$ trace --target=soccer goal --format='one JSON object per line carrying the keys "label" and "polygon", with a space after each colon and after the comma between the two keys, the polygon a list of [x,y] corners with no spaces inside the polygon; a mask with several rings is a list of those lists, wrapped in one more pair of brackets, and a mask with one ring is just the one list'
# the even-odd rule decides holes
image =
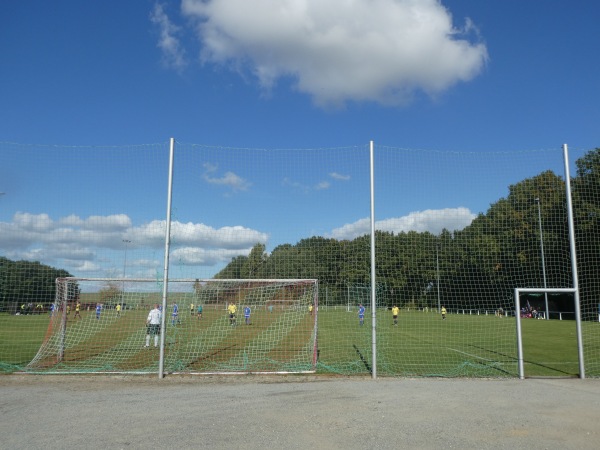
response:
{"label": "soccer goal", "polygon": [[[521,317],[522,313],[522,307],[520,299],[521,294],[532,293],[561,293],[576,294],[578,289],[570,288],[515,288],[514,292],[515,312],[517,332],[517,354],[519,378],[524,380],[525,376],[524,361],[523,343]],[[577,336],[579,371],[580,378],[585,378],[584,360],[583,355],[580,315],[578,311],[578,307],[576,304],[576,318]]]}
{"label": "soccer goal", "polygon": [[[168,283],[168,296],[164,300],[162,281],[149,279],[58,278],[54,311],[50,320],[44,341],[36,355],[25,369],[30,372],[78,373],[83,372],[120,373],[152,373],[158,371],[160,353],[164,359],[164,371],[168,373],[299,373],[315,371],[317,360],[317,325],[318,281],[310,279],[285,279],[273,280],[171,279]],[[149,314],[155,307],[161,311],[161,326],[151,330],[146,326]],[[147,335],[164,333],[164,339],[146,339]],[[161,342],[155,347],[147,343]]]}

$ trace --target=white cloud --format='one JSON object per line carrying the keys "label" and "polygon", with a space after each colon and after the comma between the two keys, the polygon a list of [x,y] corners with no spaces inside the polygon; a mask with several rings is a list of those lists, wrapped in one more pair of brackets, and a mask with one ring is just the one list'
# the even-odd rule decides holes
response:
{"label": "white cloud", "polygon": [[[460,207],[458,208],[449,208],[438,210],[429,210],[412,212],[406,216],[381,220],[375,222],[375,226],[376,230],[398,233],[411,231],[422,232],[429,232],[437,235],[444,229],[451,231],[462,230],[472,222],[476,216],[468,208]],[[345,240],[350,240],[363,235],[370,233],[370,218],[364,218],[352,223],[333,230],[330,236],[336,239]]]}
{"label": "white cloud", "polygon": [[205,163],[203,167],[205,170],[203,175],[203,179],[210,184],[221,185],[231,188],[233,192],[249,190],[248,189],[253,184],[229,170],[222,176],[211,176],[212,173],[217,172],[218,167],[209,163]]}
{"label": "white cloud", "polygon": [[348,175],[344,175],[334,172],[330,173],[329,176],[335,180],[342,181],[346,181],[350,180],[351,177]]}
{"label": "white cloud", "polygon": [[167,67],[171,67],[180,71],[188,65],[185,53],[177,36],[180,30],[180,28],[172,23],[164,10],[164,6],[160,3],[156,3],[150,15],[150,20],[158,27],[160,35],[158,45],[162,52],[163,58],[163,62]]}
{"label": "white cloud", "polygon": [[[166,225],[165,220],[156,220],[137,226],[132,226],[131,219],[123,214],[82,218],[72,215],[54,221],[48,214],[33,214],[20,212],[15,214],[11,222],[0,222],[0,248],[4,249],[3,256],[15,260],[32,260],[63,268],[75,274],[82,272],[98,272],[96,276],[122,276],[125,250],[130,251],[127,261],[128,275],[134,267],[140,269],[139,273],[162,265]],[[267,243],[269,234],[241,226],[229,226],[215,228],[199,223],[172,221],[171,226],[172,256],[185,264],[209,266],[230,261],[233,256],[247,255],[255,243]],[[126,248],[122,239],[130,240]]]}
{"label": "white cloud", "polygon": [[467,19],[462,30],[453,26],[451,13],[437,0],[254,0],[182,0],[183,15],[194,21],[202,48],[201,57],[203,61],[231,66],[234,70],[250,71],[257,79],[263,89],[270,90],[280,78],[292,79],[296,89],[311,96],[316,104],[326,107],[339,106],[348,101],[366,101],[389,105],[406,104],[417,90],[433,96],[457,83],[470,80],[479,74],[488,59],[486,45],[468,38],[475,28],[471,20]]}
{"label": "white cloud", "polygon": [[28,213],[18,212],[14,215],[13,220],[16,226],[20,228],[25,231],[36,232],[42,232],[52,228],[53,224],[52,220],[48,214],[39,214],[37,215]]}
{"label": "white cloud", "polygon": [[203,266],[213,266],[219,263],[228,262],[234,257],[242,255],[247,256],[251,252],[251,247],[241,250],[227,250],[207,249],[195,247],[187,247],[185,248],[178,248],[173,251],[171,255],[171,261],[176,264]]}

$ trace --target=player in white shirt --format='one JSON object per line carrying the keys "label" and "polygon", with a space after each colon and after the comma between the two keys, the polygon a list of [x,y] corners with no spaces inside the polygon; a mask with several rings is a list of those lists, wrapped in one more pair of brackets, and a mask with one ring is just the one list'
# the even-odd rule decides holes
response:
{"label": "player in white shirt", "polygon": [[161,322],[161,318],[162,314],[159,308],[158,304],[155,304],[153,309],[149,312],[146,323],[147,331],[145,347],[148,348],[150,343],[150,336],[153,335],[154,337],[154,346],[158,348],[158,339],[160,334]]}

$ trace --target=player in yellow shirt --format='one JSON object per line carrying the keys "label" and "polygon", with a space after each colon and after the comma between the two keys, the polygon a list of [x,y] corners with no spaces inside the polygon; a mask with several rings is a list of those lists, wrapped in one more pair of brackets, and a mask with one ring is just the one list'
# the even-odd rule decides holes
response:
{"label": "player in yellow shirt", "polygon": [[441,308],[441,315],[443,320],[447,319],[446,318],[446,316],[447,312],[445,307],[443,305]]}
{"label": "player in yellow shirt", "polygon": [[81,319],[80,310],[81,305],[79,301],[77,301],[75,308],[75,313],[74,318],[78,318],[77,317]]}
{"label": "player in yellow shirt", "polygon": [[230,303],[227,309],[229,314],[230,324],[233,326],[237,325],[236,324],[236,317],[235,315],[237,311],[237,307],[234,303]]}
{"label": "player in yellow shirt", "polygon": [[395,304],[392,308],[393,321],[393,325],[396,326],[397,326],[398,322],[398,315],[400,310]]}
{"label": "player in yellow shirt", "polygon": [[119,304],[117,304],[115,308],[116,310],[116,314],[117,318],[120,317],[121,305]]}
{"label": "player in yellow shirt", "polygon": [[310,303],[308,307],[309,313],[312,317],[313,308],[313,305],[311,304]]}

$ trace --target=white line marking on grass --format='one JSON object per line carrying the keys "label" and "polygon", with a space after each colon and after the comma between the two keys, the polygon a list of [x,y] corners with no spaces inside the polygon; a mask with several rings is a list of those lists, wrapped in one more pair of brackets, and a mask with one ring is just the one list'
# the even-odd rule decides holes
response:
{"label": "white line marking on grass", "polygon": [[447,349],[463,354],[471,357],[476,358],[487,361],[492,362],[497,362],[494,360],[485,358],[475,355],[468,353],[455,349],[447,347]]}

